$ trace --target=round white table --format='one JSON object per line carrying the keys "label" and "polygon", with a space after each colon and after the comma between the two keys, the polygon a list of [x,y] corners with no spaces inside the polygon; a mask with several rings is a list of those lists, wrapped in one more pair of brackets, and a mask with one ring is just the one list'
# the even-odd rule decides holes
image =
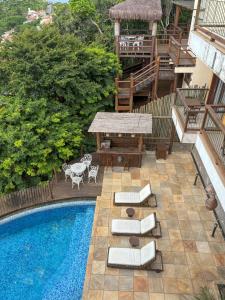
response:
{"label": "round white table", "polygon": [[76,174],[77,176],[81,176],[84,172],[86,169],[86,165],[82,163],[76,163],[72,165],[71,164],[71,169],[72,173]]}

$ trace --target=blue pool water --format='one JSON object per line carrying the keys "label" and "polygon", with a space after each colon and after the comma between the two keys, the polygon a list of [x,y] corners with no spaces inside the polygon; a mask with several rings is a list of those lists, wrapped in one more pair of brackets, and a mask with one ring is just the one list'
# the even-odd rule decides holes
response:
{"label": "blue pool water", "polygon": [[82,291],[85,274],[95,206],[93,201],[83,203],[82,202],[48,206],[40,209],[35,209],[0,222],[0,300],[74,300],[82,298]]}

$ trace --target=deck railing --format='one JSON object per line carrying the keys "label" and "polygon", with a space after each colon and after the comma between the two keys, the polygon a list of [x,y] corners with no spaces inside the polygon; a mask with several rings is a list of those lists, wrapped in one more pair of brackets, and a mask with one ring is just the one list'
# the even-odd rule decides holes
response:
{"label": "deck railing", "polygon": [[48,202],[52,201],[54,197],[53,196],[53,181],[51,181],[42,186],[33,187],[10,193],[0,197],[0,213],[1,217],[3,216],[19,210],[24,209]]}
{"label": "deck railing", "polygon": [[225,105],[206,105],[206,109],[203,124],[202,122],[201,133],[204,137],[214,158],[215,164],[221,166],[225,175]]}
{"label": "deck railing", "polygon": [[170,35],[171,36],[173,36],[175,40],[181,42],[183,34],[183,32],[181,28],[177,26],[172,26],[174,27],[167,28],[164,30],[159,30],[157,33],[157,38],[158,44],[165,45],[169,44]]}
{"label": "deck railing", "polygon": [[196,62],[196,58],[187,45],[182,44],[178,41],[172,36],[170,36],[169,42],[169,46],[168,51],[173,61],[176,66],[195,66]]}
{"label": "deck railing", "polygon": [[131,35],[132,34],[128,35],[120,35],[116,40],[116,50],[117,54],[121,57],[139,57],[137,56],[146,57],[150,57],[152,52],[152,36],[150,35],[143,34],[135,35],[137,34]]}
{"label": "deck railing", "polygon": [[205,101],[207,97],[208,91],[208,89],[204,88],[179,88],[181,89],[177,89],[175,103],[175,105],[181,121],[184,128],[184,132],[191,131],[199,131],[201,128],[204,117],[205,111]]}
{"label": "deck railing", "polygon": [[220,40],[220,36],[224,41],[225,37],[225,1],[223,0],[199,0],[199,6],[198,4],[196,23],[196,28],[202,31],[207,34],[211,35],[212,38]]}

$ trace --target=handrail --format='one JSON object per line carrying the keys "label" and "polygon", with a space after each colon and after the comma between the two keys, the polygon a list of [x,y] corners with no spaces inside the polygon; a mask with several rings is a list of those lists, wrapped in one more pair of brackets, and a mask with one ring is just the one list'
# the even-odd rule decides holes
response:
{"label": "handrail", "polygon": [[[207,95],[207,93],[209,90],[208,88],[177,88],[177,93],[179,96],[181,100],[184,105],[188,110],[193,111],[186,103],[186,100],[187,96],[183,93],[181,92],[184,91],[189,91],[187,92],[196,91],[205,91],[206,93],[205,93],[203,98],[204,102]],[[205,102],[204,104],[197,105],[194,107],[197,107],[202,108],[200,107],[205,106]],[[189,96],[188,98],[190,98]],[[193,98],[195,98],[194,96]]]}
{"label": "handrail", "polygon": [[[182,90],[189,90],[187,91],[194,90],[205,90],[209,91],[209,89],[207,88],[178,88],[176,89],[181,91]],[[211,106],[213,106],[212,104]],[[222,104],[222,106],[223,106],[223,105]]]}
{"label": "handrail", "polygon": [[148,70],[152,67],[150,66],[154,66],[156,62],[154,61],[152,61],[152,62],[144,67],[138,71],[134,73],[133,74],[134,78],[135,76],[138,77],[137,73],[138,75],[139,73],[141,74],[146,70]]}
{"label": "handrail", "polygon": [[182,103],[185,107],[185,108],[189,110],[190,109],[186,103],[184,95],[180,92],[180,89],[177,89],[177,93],[180,97],[180,99]]}
{"label": "handrail", "polygon": [[[216,113],[210,105],[206,105],[206,114],[207,112],[211,115],[210,116],[213,120],[215,124],[219,127],[221,131],[225,134],[225,127],[222,123],[220,119],[218,117]],[[214,105],[214,107],[222,108],[220,107],[222,106],[221,105],[218,106]],[[221,107],[223,107],[225,108],[225,105]]]}

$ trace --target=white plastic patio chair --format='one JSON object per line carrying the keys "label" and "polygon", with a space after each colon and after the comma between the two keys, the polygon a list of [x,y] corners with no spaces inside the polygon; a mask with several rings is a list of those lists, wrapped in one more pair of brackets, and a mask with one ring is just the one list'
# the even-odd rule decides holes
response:
{"label": "white plastic patio chair", "polygon": [[68,178],[72,175],[71,166],[66,163],[65,162],[62,166],[63,172],[64,170],[65,177],[65,181],[67,181],[67,177]]}
{"label": "white plastic patio chair", "polygon": [[90,161],[92,161],[92,155],[90,154],[84,154],[84,159]]}
{"label": "white plastic patio chair", "polygon": [[89,172],[89,168],[91,164],[91,160],[87,160],[87,158],[83,157],[83,159],[82,157],[80,161],[86,166],[86,167]]}
{"label": "white plastic patio chair", "polygon": [[137,38],[133,43],[133,49],[137,48],[139,50],[140,47],[143,47],[144,36],[138,36]]}
{"label": "white plastic patio chair", "polygon": [[94,180],[96,184],[97,178],[99,167],[99,165],[95,166],[91,166],[90,171],[88,173],[88,181],[89,183],[91,179],[95,179]]}
{"label": "white plastic patio chair", "polygon": [[84,183],[83,180],[83,176],[71,176],[72,184],[72,189],[73,189],[75,184],[77,184],[78,188],[79,191],[80,187],[80,183]]}

